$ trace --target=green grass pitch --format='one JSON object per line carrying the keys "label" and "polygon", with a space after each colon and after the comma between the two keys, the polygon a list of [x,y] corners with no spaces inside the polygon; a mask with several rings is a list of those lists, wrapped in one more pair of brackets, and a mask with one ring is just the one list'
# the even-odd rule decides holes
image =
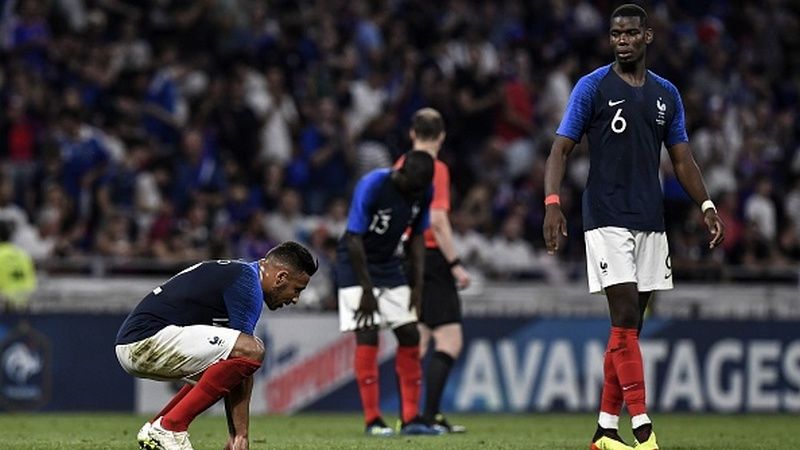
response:
{"label": "green grass pitch", "polygon": [[[451,421],[467,425],[469,432],[462,435],[411,437],[369,438],[362,435],[362,422],[359,414],[301,414],[293,416],[256,416],[251,419],[251,449],[482,449],[586,449],[595,425],[595,416],[587,414],[472,415],[451,415]],[[145,418],[141,416],[118,414],[28,414],[2,413],[0,417],[0,449],[31,450],[136,449],[135,434]],[[654,423],[662,450],[678,450],[793,449],[800,434],[796,415],[697,415],[655,414]],[[203,415],[194,422],[189,430],[195,450],[222,449],[226,438],[225,417]],[[622,435],[630,440],[627,418],[623,418]]]}

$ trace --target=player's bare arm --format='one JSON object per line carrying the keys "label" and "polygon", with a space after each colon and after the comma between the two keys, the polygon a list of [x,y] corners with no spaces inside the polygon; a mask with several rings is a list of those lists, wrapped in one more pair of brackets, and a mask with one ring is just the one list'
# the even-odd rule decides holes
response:
{"label": "player's bare arm", "polygon": [[699,168],[693,157],[689,145],[685,142],[673,145],[668,149],[675,173],[679,182],[696,204],[704,208],[704,220],[712,236],[709,246],[712,249],[719,245],[724,239],[725,225],[718,215],[714,207],[703,207],[704,203],[710,199]]}
{"label": "player's bare arm", "polygon": [[560,186],[565,173],[567,159],[577,143],[572,140],[562,136],[556,136],[549,155],[546,162],[544,183],[546,204],[543,231],[547,253],[553,255],[558,249],[559,235],[567,236],[566,219],[560,207],[560,201],[556,201],[560,192]]}
{"label": "player's bare arm", "polygon": [[471,277],[469,273],[463,266],[458,259],[458,255],[453,243],[452,232],[452,228],[448,216],[448,210],[440,208],[432,208],[430,211],[430,227],[434,234],[435,238],[440,250],[445,258],[451,265],[451,271],[456,283],[458,289],[466,289],[471,282]]}
{"label": "player's bare arm", "polygon": [[355,273],[363,292],[359,306],[355,313],[356,322],[359,329],[371,328],[375,326],[374,319],[374,313],[378,311],[378,304],[373,291],[374,287],[368,269],[366,255],[363,242],[361,235],[349,232],[346,232],[345,237],[348,251]]}
{"label": "player's bare arm", "polygon": [[249,408],[253,385],[253,377],[251,376],[244,379],[242,383],[232,389],[226,397],[224,403],[229,432],[229,436],[224,450],[249,450]]}
{"label": "player's bare arm", "polygon": [[421,308],[422,292],[424,280],[424,271],[425,249],[424,239],[422,234],[412,234],[409,246],[412,279],[411,300],[408,308],[415,308],[419,315]]}

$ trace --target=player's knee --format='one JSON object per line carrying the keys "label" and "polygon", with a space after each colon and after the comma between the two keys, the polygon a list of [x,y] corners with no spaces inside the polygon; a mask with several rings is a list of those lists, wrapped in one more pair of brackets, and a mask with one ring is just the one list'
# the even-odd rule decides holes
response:
{"label": "player's knee", "polygon": [[241,357],[260,362],[264,360],[266,350],[263,341],[256,337],[243,334],[241,334],[235,345],[234,349],[231,353],[231,356],[237,357]]}
{"label": "player's knee", "polygon": [[457,359],[461,352],[462,348],[462,343],[459,341],[453,341],[451,342],[443,343],[442,347],[436,350],[447,354],[454,359]]}
{"label": "player's knee", "polygon": [[619,309],[614,312],[611,317],[612,325],[616,327],[627,328],[637,328],[639,324],[640,320],[640,315],[638,310],[632,308],[628,309]]}
{"label": "player's knee", "polygon": [[378,331],[374,329],[370,329],[368,330],[358,330],[355,332],[357,345],[377,346],[379,342],[379,338]]}
{"label": "player's knee", "polygon": [[262,340],[254,336],[254,356],[252,359],[263,363],[266,353],[266,349],[264,344]]}
{"label": "player's knee", "polygon": [[394,331],[395,335],[398,341],[398,344],[402,346],[415,346],[419,344],[420,339],[420,335],[415,322],[398,327]]}

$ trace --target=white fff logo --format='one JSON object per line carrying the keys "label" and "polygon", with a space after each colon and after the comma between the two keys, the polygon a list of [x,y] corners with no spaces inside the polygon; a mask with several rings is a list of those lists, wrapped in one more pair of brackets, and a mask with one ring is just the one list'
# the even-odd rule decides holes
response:
{"label": "white fff logo", "polygon": [[656,106],[658,110],[657,114],[656,123],[661,126],[665,125],[666,119],[665,121],[667,105],[663,101],[661,97],[659,97],[656,102]]}
{"label": "white fff logo", "polygon": [[3,356],[3,369],[6,375],[17,384],[24,384],[34,375],[42,371],[42,363],[40,355],[32,353],[28,347],[22,343],[15,343],[7,349]]}

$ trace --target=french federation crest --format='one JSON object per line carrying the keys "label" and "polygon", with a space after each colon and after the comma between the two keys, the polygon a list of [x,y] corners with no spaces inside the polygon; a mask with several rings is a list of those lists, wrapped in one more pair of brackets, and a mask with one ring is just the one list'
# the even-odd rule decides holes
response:
{"label": "french federation crest", "polygon": [[18,326],[7,335],[0,343],[0,408],[8,410],[29,410],[39,408],[48,402],[51,396],[52,376],[51,371],[52,361],[49,342],[46,336],[34,329],[26,322],[20,322]]}

